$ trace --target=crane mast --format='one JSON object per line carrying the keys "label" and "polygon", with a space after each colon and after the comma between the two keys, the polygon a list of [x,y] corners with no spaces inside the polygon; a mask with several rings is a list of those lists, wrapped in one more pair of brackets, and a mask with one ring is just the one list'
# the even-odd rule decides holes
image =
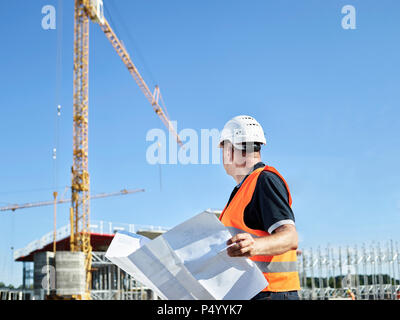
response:
{"label": "crane mast", "polygon": [[88,134],[89,82],[89,16],[87,10],[89,4],[89,0],[75,0],[74,46],[73,87],[73,158],[72,173],[71,196],[71,251],[80,251],[85,253],[86,287],[86,293],[90,292],[91,274],[91,262],[92,258],[91,253],[89,222],[90,214],[90,180],[88,168]]}

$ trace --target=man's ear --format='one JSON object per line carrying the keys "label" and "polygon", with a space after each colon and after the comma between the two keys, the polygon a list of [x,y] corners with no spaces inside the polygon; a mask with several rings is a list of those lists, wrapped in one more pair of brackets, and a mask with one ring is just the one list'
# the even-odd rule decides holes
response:
{"label": "man's ear", "polygon": [[224,163],[227,164],[232,164],[233,162],[233,148],[231,146],[224,144],[223,147],[222,154],[224,159]]}
{"label": "man's ear", "polygon": [[232,154],[233,160],[231,161],[235,161],[235,164],[239,166],[245,166],[246,164],[246,158],[245,154],[243,157],[243,151],[236,149],[232,148]]}
{"label": "man's ear", "polygon": [[232,145],[228,150],[228,155],[230,163],[231,164],[233,164],[235,159],[234,153],[234,149]]}

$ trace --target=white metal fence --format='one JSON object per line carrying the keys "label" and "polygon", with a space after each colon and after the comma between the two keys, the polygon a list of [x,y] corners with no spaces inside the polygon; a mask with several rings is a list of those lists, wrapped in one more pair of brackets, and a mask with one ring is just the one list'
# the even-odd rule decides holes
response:
{"label": "white metal fence", "polygon": [[369,245],[340,247],[331,247],[303,250],[298,256],[298,267],[302,289],[300,293],[302,299],[326,299],[350,297],[352,292],[355,299],[365,299],[379,300],[386,299],[395,300],[400,298],[400,248],[398,242],[388,241],[385,243],[373,243]]}

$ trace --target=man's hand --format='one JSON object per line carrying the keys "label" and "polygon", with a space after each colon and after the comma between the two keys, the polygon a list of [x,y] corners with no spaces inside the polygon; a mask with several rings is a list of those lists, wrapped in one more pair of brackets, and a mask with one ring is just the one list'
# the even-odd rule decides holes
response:
{"label": "man's hand", "polygon": [[251,257],[255,255],[257,255],[256,243],[256,239],[253,238],[250,234],[246,233],[241,233],[234,236],[230,239],[227,241],[227,245],[229,245],[234,244],[226,250],[229,256],[234,257]]}
{"label": "man's hand", "polygon": [[283,225],[277,228],[271,235],[267,236],[254,238],[248,233],[241,233],[234,236],[229,240],[227,241],[227,245],[234,244],[226,250],[230,257],[251,257],[257,255],[266,255],[270,256],[279,255],[291,250],[296,250],[298,246],[298,239],[295,226],[290,224],[286,225]]}

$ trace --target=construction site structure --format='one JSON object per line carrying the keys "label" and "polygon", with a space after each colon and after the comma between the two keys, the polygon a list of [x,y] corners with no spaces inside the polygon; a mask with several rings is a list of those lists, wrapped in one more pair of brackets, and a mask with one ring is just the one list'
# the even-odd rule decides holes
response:
{"label": "construction site structure", "polygon": [[[23,263],[22,290],[0,290],[0,299],[24,299],[28,300],[69,297],[76,294],[84,294],[86,287],[84,270],[85,257],[83,253],[70,252],[70,241],[71,227],[69,224],[57,230],[56,237],[57,255],[52,252],[53,233],[49,232],[41,238],[30,243],[25,247],[14,251],[14,260]],[[107,250],[116,232],[123,231],[134,233],[153,239],[169,230],[170,228],[147,225],[129,224],[100,221],[91,221],[90,228],[92,255],[91,285],[90,299],[97,300],[130,300],[159,299],[154,292],[137,281],[131,276],[110,262],[105,256]],[[204,210],[219,216],[222,211],[213,209]]]}
{"label": "construction site structure", "polygon": [[[299,293],[300,298],[304,300],[332,300],[337,299],[360,300],[400,300],[400,246],[398,241],[391,241],[349,246],[331,246],[299,249],[297,262],[301,286]],[[93,221],[90,226],[91,238],[91,244],[93,248],[92,259],[91,299],[102,300],[126,300],[159,299],[150,289],[145,287],[105,258],[105,253],[116,232],[124,230],[130,232],[137,233],[152,239],[168,231],[170,228],[145,225],[127,224],[98,221]],[[14,259],[23,263],[23,290],[10,290],[0,289],[0,299],[42,299],[53,290],[57,290],[57,262],[51,250],[52,246],[52,231],[41,238],[30,243],[25,247],[14,251]],[[70,224],[57,230],[57,252],[69,252],[69,246]],[[66,260],[68,266],[63,274],[59,272],[64,279],[75,274],[82,273],[83,268],[76,269],[73,262]],[[217,217],[221,214],[220,210],[208,209],[204,211],[215,213]],[[58,291],[66,290],[68,286],[63,287],[59,284]],[[56,278],[54,276],[54,267]]]}
{"label": "construction site structure", "polygon": [[[3,290],[3,299],[30,299],[40,300],[52,298],[70,297],[76,294],[85,294],[86,286],[86,281],[84,264],[86,259],[84,253],[70,252],[70,226],[69,224],[57,230],[57,254],[52,253],[53,232],[49,232],[41,238],[30,243],[25,247],[14,251],[14,260],[23,263],[23,277],[22,290]],[[118,223],[101,221],[93,221],[90,226],[91,246],[93,248],[91,266],[92,264],[91,291],[90,299],[99,300],[122,299],[152,299],[156,298],[153,292],[139,283],[129,275],[114,265],[105,257],[105,253],[113,238],[115,233],[122,230],[142,235],[152,239],[169,230],[169,228],[156,226]]]}
{"label": "construction site structure", "polygon": [[[369,245],[341,247],[328,246],[324,248],[298,250],[298,268],[301,282],[300,299],[305,300],[400,300],[400,250],[398,242],[389,241],[384,244],[375,243]],[[92,256],[92,282],[91,299],[102,300],[130,300],[159,299],[150,289],[145,287],[105,258],[105,253],[108,241],[112,239],[111,233],[119,230],[134,231],[152,238],[167,231],[168,228],[109,223],[100,221],[91,227],[97,232],[92,234],[93,245],[95,249]],[[30,244],[25,248],[15,251],[15,260],[24,262],[23,275],[23,290],[10,290],[0,289],[0,299],[14,299],[19,300],[42,299],[49,293],[52,286],[50,273],[54,265],[54,256],[51,251],[51,232],[47,236]],[[59,236],[67,236],[69,225],[59,230]],[[65,238],[57,243],[61,246],[63,241],[67,244]],[[45,246],[38,244],[48,242]],[[75,270],[71,268],[67,274]]]}

